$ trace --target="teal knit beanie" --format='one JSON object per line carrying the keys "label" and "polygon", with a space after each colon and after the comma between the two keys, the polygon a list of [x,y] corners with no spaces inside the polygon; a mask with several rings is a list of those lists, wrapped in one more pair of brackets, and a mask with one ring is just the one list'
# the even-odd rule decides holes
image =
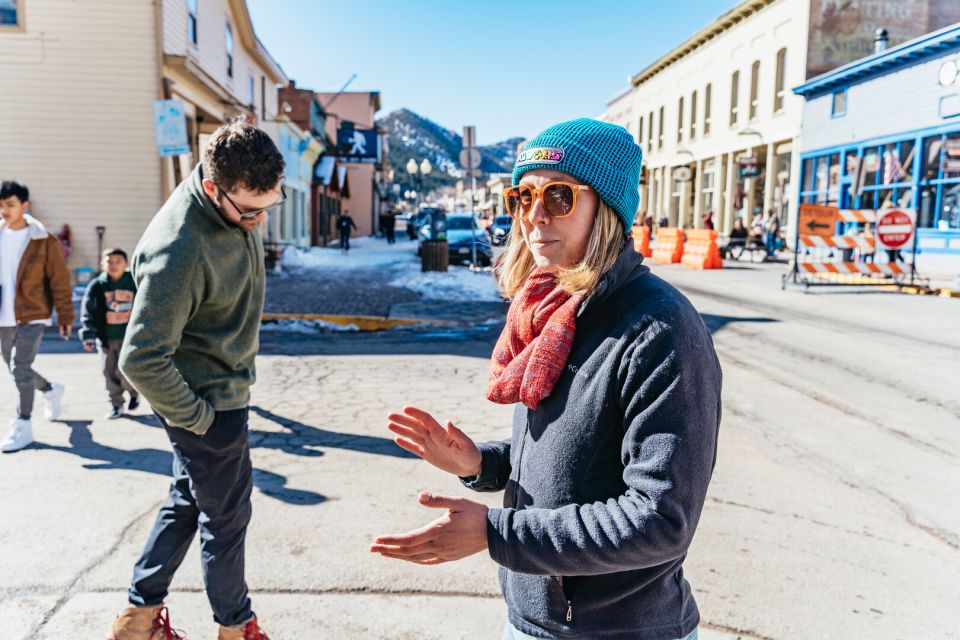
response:
{"label": "teal knit beanie", "polygon": [[621,126],[586,118],[581,118],[552,126],[525,144],[519,155],[513,173],[512,182],[515,187],[527,170],[548,169],[568,174],[592,187],[604,202],[614,209],[624,224],[627,234],[631,230],[639,203],[638,185],[643,151],[634,141],[630,133]]}

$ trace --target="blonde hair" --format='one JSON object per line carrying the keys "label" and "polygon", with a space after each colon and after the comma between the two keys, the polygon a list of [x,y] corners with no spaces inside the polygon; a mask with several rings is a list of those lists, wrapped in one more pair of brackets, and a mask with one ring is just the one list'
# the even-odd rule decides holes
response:
{"label": "blonde hair", "polygon": [[[561,268],[558,272],[558,285],[560,289],[573,295],[588,295],[594,291],[603,275],[613,266],[622,251],[625,240],[625,232],[623,223],[611,207],[601,200],[584,256],[578,263],[569,268]],[[520,224],[515,219],[510,232],[507,250],[498,261],[496,271],[498,286],[505,296],[512,298],[520,291],[535,268],[534,258],[522,235]]]}

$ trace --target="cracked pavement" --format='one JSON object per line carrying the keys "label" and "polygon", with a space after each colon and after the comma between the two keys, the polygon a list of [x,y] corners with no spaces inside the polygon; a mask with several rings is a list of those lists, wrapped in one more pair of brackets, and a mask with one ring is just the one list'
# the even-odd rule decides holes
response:
{"label": "cracked pavement", "polygon": [[[654,270],[687,291],[711,328],[724,370],[724,413],[716,472],[685,571],[702,611],[701,639],[960,638],[960,511],[955,506],[960,477],[960,333],[960,301],[874,293],[780,291],[777,267],[757,265],[715,272],[690,272],[671,266]],[[454,421],[478,441],[508,436],[511,410],[484,400],[488,356],[500,326],[487,323],[469,329],[392,331],[375,334],[291,334],[264,332],[250,422],[255,481],[253,521],[248,536],[248,580],[257,613],[276,639],[377,638],[498,638],[505,618],[493,563],[483,555],[430,569],[372,557],[365,548],[374,535],[417,527],[439,515],[415,504],[419,490],[446,492],[496,504],[500,496],[468,493],[457,481],[407,455],[390,442],[383,417],[404,404],[415,404]],[[47,338],[36,368],[67,386],[62,421],[35,420],[36,446],[0,458],[0,488],[5,496],[0,519],[0,611],[4,640],[99,638],[125,599],[126,582],[168,483],[170,458],[168,441],[148,412],[109,422],[96,356]],[[174,583],[169,601],[173,622],[193,639],[216,636],[200,578],[198,548],[194,544]],[[0,408],[14,404],[13,382],[1,380]]]}

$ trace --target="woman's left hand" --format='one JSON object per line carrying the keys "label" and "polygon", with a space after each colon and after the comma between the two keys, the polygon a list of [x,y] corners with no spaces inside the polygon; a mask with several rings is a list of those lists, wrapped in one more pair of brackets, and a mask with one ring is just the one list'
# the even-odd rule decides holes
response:
{"label": "woman's left hand", "polygon": [[407,533],[379,536],[370,547],[370,551],[389,558],[394,558],[425,565],[433,565],[461,559],[487,548],[487,506],[466,499],[421,493],[419,497],[420,504],[430,508],[446,508],[447,514],[419,529]]}

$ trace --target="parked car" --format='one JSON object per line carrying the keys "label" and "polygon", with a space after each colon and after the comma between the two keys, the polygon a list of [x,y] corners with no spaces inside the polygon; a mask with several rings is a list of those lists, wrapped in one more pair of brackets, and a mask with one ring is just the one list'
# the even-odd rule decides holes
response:
{"label": "parked car", "polygon": [[491,242],[492,246],[501,246],[505,244],[508,238],[513,222],[512,216],[508,215],[501,215],[495,217],[492,223],[486,230]]}
{"label": "parked car", "polygon": [[[446,215],[446,229],[445,238],[448,243],[451,264],[469,262],[473,259],[473,247],[476,246],[477,263],[481,266],[489,266],[491,262],[491,250],[489,237],[485,231],[479,227],[475,217],[469,213],[454,213]],[[424,224],[420,230],[419,236],[421,244],[425,240],[431,240],[430,224]]]}

